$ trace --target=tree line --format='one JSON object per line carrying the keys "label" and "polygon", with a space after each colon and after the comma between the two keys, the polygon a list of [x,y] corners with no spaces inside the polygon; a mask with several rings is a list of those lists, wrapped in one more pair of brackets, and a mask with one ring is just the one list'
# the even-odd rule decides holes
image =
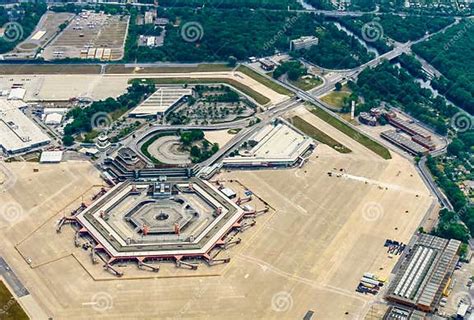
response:
{"label": "tree line", "polygon": [[413,51],[425,59],[441,72],[443,76],[432,81],[432,85],[442,94],[472,115],[474,112],[474,31],[474,23],[470,20],[466,20],[450,28],[443,33],[436,35],[431,39],[413,46]]}
{"label": "tree line", "polygon": [[89,106],[84,108],[77,107],[69,111],[66,117],[74,119],[71,124],[65,125],[63,143],[66,145],[72,145],[74,140],[73,136],[81,133],[92,132],[94,124],[93,121],[95,116],[100,113],[110,114],[121,109],[129,110],[135,107],[147,96],[155,91],[155,87],[153,84],[141,85],[137,83],[134,83],[127,88],[127,92],[115,99],[110,97],[104,100],[96,101]]}

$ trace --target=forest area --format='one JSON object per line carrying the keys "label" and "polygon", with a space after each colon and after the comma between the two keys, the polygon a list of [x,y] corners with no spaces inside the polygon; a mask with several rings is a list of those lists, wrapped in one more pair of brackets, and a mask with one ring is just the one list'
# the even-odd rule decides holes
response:
{"label": "forest area", "polygon": [[17,23],[21,27],[21,31],[10,38],[7,34],[0,38],[0,53],[5,53],[14,49],[16,45],[25,39],[28,38],[35,28],[41,17],[46,11],[46,4],[42,3],[37,4],[31,3],[23,3],[12,8],[7,8],[0,5],[0,27],[4,26],[9,22]]}
{"label": "forest area", "polygon": [[474,114],[474,20],[468,19],[450,28],[443,33],[436,35],[428,41],[417,44],[413,47],[413,51],[430,63],[441,72],[443,76],[433,81],[433,86],[449,99],[472,115]]}

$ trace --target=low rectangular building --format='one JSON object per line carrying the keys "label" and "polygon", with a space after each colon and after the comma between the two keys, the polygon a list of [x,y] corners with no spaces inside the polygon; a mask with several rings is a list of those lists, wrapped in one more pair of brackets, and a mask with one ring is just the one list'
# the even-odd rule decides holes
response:
{"label": "low rectangular building", "polygon": [[63,155],[63,151],[59,151],[61,150],[57,151],[43,151],[41,154],[40,161],[38,162],[43,163],[60,163],[62,160]]}
{"label": "low rectangular building", "polygon": [[25,96],[26,92],[25,88],[17,87],[12,89],[11,90],[9,94],[8,99],[9,100],[23,100]]}
{"label": "low rectangular building", "polygon": [[427,140],[431,140],[431,134],[414,123],[404,120],[398,117],[396,113],[390,113],[392,114],[388,114],[388,120],[390,124],[402,130],[410,135],[414,136],[418,136],[423,138]]}
{"label": "low rectangular building", "polygon": [[262,59],[258,62],[260,62],[261,68],[265,70],[266,71],[272,71],[276,66],[276,64],[272,61],[268,59]]}
{"label": "low rectangular building", "polygon": [[396,132],[396,130],[389,130],[381,133],[381,137],[391,142],[399,147],[404,150],[416,156],[417,155],[428,154],[428,149],[417,143],[416,143],[409,139]]}
{"label": "low rectangular building", "polygon": [[0,99],[0,146],[3,152],[9,155],[14,155],[24,153],[48,144],[51,142],[50,138],[30,119],[20,110],[27,105],[23,102],[18,100],[8,101],[10,100]]}
{"label": "low rectangular building", "polygon": [[290,41],[290,50],[293,51],[304,49],[306,49],[307,50],[316,45],[318,45],[319,41],[318,37],[312,36],[304,36]]}

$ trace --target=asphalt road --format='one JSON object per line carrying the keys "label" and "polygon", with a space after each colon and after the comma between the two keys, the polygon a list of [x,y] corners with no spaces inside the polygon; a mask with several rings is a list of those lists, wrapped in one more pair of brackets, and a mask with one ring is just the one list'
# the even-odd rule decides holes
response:
{"label": "asphalt road", "polygon": [[29,295],[29,291],[25,288],[14,272],[9,266],[7,262],[5,261],[3,257],[0,257],[0,276],[2,276],[8,284],[9,286],[14,292],[17,297],[20,298],[24,296]]}

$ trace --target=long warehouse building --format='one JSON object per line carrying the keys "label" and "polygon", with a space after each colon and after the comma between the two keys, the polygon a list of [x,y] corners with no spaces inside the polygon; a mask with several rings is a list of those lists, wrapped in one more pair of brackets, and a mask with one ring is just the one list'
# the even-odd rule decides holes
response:
{"label": "long warehouse building", "polygon": [[425,312],[432,312],[437,306],[442,296],[442,292],[448,284],[459,258],[458,253],[461,243],[459,240],[449,240],[426,234],[421,234],[398,271],[394,280],[388,290],[387,299],[398,303],[412,307]]}

